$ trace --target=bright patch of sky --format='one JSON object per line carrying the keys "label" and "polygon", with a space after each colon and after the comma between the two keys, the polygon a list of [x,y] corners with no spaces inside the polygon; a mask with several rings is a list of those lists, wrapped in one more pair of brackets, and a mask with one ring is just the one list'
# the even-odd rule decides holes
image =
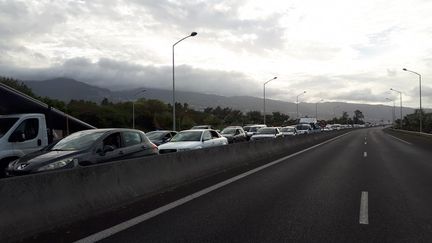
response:
{"label": "bright patch of sky", "polygon": [[171,89],[172,44],[196,30],[198,35],[176,45],[175,53],[178,77],[178,89],[231,96],[236,95],[262,96],[262,83],[275,76],[279,78],[266,86],[268,98],[293,101],[298,93],[307,90],[307,94],[302,97],[303,101],[315,102],[321,100],[389,104],[386,98],[397,99],[396,93],[389,93],[390,87],[404,92],[405,106],[418,107],[418,79],[416,75],[402,71],[404,67],[423,74],[424,106],[432,108],[432,14],[432,1],[416,0],[362,0],[301,0],[279,1],[239,0],[225,1],[121,0],[16,1],[0,0],[0,75],[32,80],[67,76],[89,83],[110,88],[119,88],[119,78],[123,88],[135,88],[140,86]]}

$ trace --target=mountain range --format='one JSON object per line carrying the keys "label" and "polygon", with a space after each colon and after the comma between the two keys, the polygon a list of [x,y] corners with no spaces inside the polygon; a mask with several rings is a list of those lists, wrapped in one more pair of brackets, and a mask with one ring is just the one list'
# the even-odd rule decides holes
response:
{"label": "mountain range", "polygon": [[[53,79],[37,81],[31,80],[23,82],[31,88],[36,95],[49,97],[67,102],[71,100],[86,100],[99,102],[106,98],[113,102],[126,101],[131,101],[139,98],[154,99],[160,100],[167,103],[172,103],[172,90],[155,89],[144,87],[140,89],[117,91],[112,91],[106,88],[98,87],[82,82],[68,78],[57,78]],[[389,106],[338,102],[307,103],[301,102],[299,105],[299,112],[300,116],[315,117],[317,112],[319,119],[330,119],[336,115],[339,118],[344,110],[352,117],[353,111],[357,109],[363,112],[366,120],[372,122],[383,121],[387,122],[392,120],[393,114],[393,107]],[[225,96],[177,90],[176,93],[176,102],[184,103],[188,103],[190,107],[196,110],[202,110],[208,107],[228,107],[246,112],[255,110],[263,112],[263,99],[258,97],[246,96]],[[291,117],[297,117],[297,107],[295,103],[266,98],[266,113],[277,111],[287,114]],[[403,115],[415,112],[413,108],[403,107]],[[399,107],[396,107],[396,119],[400,116]]]}

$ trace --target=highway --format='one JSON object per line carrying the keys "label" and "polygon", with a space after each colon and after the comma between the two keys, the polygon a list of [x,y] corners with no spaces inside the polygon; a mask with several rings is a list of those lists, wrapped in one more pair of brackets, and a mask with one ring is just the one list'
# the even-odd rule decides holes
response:
{"label": "highway", "polygon": [[[114,228],[98,234],[102,242],[430,242],[432,238],[432,151],[404,139],[397,138],[384,132],[380,127],[353,131],[334,140],[293,156],[279,161],[273,165],[234,181],[160,214],[156,213],[143,222],[125,227],[125,229],[110,236],[106,233]],[[91,238],[84,238],[83,243]]]}

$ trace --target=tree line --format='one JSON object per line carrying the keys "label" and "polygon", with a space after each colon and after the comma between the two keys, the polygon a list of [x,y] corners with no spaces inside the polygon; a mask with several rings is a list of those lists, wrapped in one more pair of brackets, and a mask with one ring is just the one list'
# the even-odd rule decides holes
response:
{"label": "tree line", "polygon": [[[100,103],[81,100],[73,100],[65,102],[47,97],[42,97],[35,95],[31,89],[22,82],[12,78],[0,77],[0,82],[5,84],[45,103],[57,109],[65,112],[96,127],[101,128],[111,127],[126,128],[132,127],[133,119],[132,110],[135,106],[135,128],[145,131],[160,129],[170,129],[172,126],[172,104],[168,104],[158,100],[141,98],[135,101],[135,105],[130,101],[118,102],[114,103],[105,97]],[[252,111],[244,112],[227,107],[223,108],[218,106],[217,108],[208,107],[200,111],[190,108],[187,103],[176,103],[176,123],[178,130],[188,129],[193,126],[202,124],[211,125],[216,128],[220,129],[227,126],[232,125],[261,124],[263,121],[263,114],[259,111]],[[360,110],[356,110],[351,118],[347,112],[343,112],[341,117],[336,117],[332,119],[319,121],[321,125],[332,124],[364,124],[364,118],[363,114]],[[266,115],[267,126],[283,126],[296,124],[297,120],[284,113],[278,112],[274,112]],[[424,127],[432,127],[431,115],[425,114],[424,119]],[[415,122],[411,117],[413,114],[405,117],[406,121],[406,127],[415,127]]]}

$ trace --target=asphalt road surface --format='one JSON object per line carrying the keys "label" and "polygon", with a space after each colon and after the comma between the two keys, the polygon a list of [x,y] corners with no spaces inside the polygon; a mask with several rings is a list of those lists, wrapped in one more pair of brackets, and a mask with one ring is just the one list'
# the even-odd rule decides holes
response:
{"label": "asphalt road surface", "polygon": [[335,140],[286,159],[278,163],[240,179],[105,238],[101,242],[432,242],[432,147],[419,146],[407,140],[401,140],[386,133],[380,128],[354,130]]}

